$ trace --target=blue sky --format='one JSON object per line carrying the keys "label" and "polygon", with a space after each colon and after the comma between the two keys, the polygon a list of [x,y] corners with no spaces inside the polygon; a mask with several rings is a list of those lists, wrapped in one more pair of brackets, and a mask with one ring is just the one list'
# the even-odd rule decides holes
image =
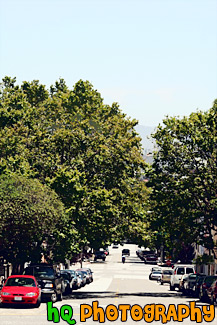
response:
{"label": "blue sky", "polygon": [[217,95],[217,0],[77,0],[27,0],[0,0],[0,79],[6,75],[17,78],[18,84],[25,80],[30,81],[37,79],[48,87],[60,78],[64,78],[70,89],[80,79],[89,80],[101,94],[106,104],[118,102],[122,111],[132,118],[138,119],[140,125],[155,126],[167,115],[172,116],[189,115],[192,111],[209,109]]}

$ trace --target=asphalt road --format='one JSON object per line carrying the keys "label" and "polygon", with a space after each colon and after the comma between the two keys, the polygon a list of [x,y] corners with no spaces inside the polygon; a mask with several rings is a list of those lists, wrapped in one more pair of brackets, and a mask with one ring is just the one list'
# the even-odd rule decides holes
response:
{"label": "asphalt road", "polygon": [[[203,308],[207,304],[203,304],[197,299],[192,299],[187,297],[183,297],[178,291],[169,291],[169,285],[161,285],[155,281],[150,281],[148,278],[150,271],[151,265],[145,265],[136,255],[137,245],[124,245],[124,248],[129,248],[131,252],[131,256],[126,258],[125,265],[121,261],[121,255],[122,245],[117,249],[110,248],[110,253],[105,262],[99,261],[85,264],[93,270],[94,274],[94,281],[90,284],[79,290],[75,291],[69,296],[64,297],[62,302],[57,302],[52,306],[56,308],[53,314],[53,317],[62,311],[62,315],[65,320],[59,318],[58,324],[63,324],[74,323],[69,320],[75,320],[77,324],[99,324],[104,321],[106,324],[113,323],[119,324],[123,321],[127,324],[135,324],[137,319],[139,323],[144,323],[148,322],[161,324],[167,315],[169,305],[176,305],[173,309],[182,304],[188,306],[195,301],[195,307]],[[0,325],[15,325],[55,324],[54,319],[47,321],[47,303],[42,303],[39,309],[30,308],[22,306],[6,308],[0,308]],[[147,308],[154,304],[157,305],[164,305],[166,312],[165,317],[159,316],[159,321],[155,320],[157,315],[155,308],[154,320],[145,318],[141,313],[141,309],[145,307]],[[196,321],[191,321],[190,316],[182,321],[186,324],[196,323]],[[179,322],[174,320],[175,318],[171,317],[167,324],[176,324]],[[149,309],[146,309],[147,316],[154,317],[149,313]],[[67,305],[66,310],[61,309],[62,305]],[[87,322],[81,322],[81,317],[85,320]],[[73,312],[73,316],[66,314]],[[209,323],[203,319],[202,323]],[[217,318],[216,316],[213,322],[216,322]],[[96,310],[97,304],[100,309]],[[93,314],[96,319],[94,322],[93,318]],[[107,307],[112,304],[113,306]],[[111,320],[118,319],[115,321]]]}

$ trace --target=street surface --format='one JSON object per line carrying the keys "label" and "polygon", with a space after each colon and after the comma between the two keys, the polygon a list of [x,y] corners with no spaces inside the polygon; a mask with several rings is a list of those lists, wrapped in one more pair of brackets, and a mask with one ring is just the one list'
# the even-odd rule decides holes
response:
{"label": "street surface", "polygon": [[[99,320],[94,322],[92,316],[84,322],[80,322],[80,305],[87,304],[91,306],[93,301],[98,301],[100,306],[105,310],[108,305],[113,304],[118,308],[119,305],[128,304],[132,306],[137,304],[143,308],[145,305],[156,304],[163,304],[166,308],[171,304],[183,304],[188,305],[192,301],[196,301],[196,306],[201,307],[205,305],[198,300],[182,296],[178,291],[169,291],[169,285],[165,284],[161,285],[155,281],[150,281],[148,278],[152,265],[146,265],[137,257],[136,253],[137,245],[125,244],[123,248],[130,248],[131,256],[126,258],[125,265],[121,261],[121,255],[122,245],[117,249],[109,249],[110,253],[105,262],[100,260],[96,262],[86,263],[82,266],[88,266],[93,270],[94,281],[90,284],[79,290],[75,291],[69,296],[63,297],[63,301],[55,303],[52,307],[57,307],[59,311],[61,306],[67,304],[73,308],[73,314],[72,319],[76,320],[77,324],[100,324]],[[0,308],[0,325],[17,325],[54,324],[54,321],[47,321],[47,303],[42,303],[40,307],[36,309],[22,306],[5,308]],[[131,325],[137,323],[131,318],[129,310],[126,323]],[[191,324],[197,321],[191,322],[189,317],[183,320],[183,324]],[[69,324],[60,318],[59,324]],[[121,323],[120,317],[115,321],[116,325]],[[172,320],[166,324],[179,324]],[[115,323],[105,319],[106,324]],[[160,324],[162,320],[151,322]],[[146,323],[143,318],[139,323]],[[212,323],[216,323],[217,316]],[[80,267],[77,264],[75,268]],[[202,321],[207,324],[209,322]]]}

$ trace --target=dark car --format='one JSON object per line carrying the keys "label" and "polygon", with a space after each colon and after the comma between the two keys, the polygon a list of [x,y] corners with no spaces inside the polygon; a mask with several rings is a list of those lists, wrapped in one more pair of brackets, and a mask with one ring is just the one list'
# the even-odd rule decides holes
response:
{"label": "dark car", "polygon": [[122,255],[126,256],[130,256],[130,250],[128,249],[123,249],[122,251]]}
{"label": "dark car", "polygon": [[184,294],[191,295],[193,294],[193,287],[195,286],[197,274],[191,273],[193,274],[188,274],[183,284],[183,290],[182,290]]}
{"label": "dark car", "polygon": [[104,262],[106,258],[106,253],[105,255],[104,251],[97,251],[95,252],[94,261],[97,261],[99,259],[103,260]]}
{"label": "dark car", "polygon": [[195,297],[199,297],[200,287],[201,286],[203,281],[206,276],[206,274],[197,274],[195,284],[192,289],[192,295]]}
{"label": "dark car", "polygon": [[158,258],[156,255],[146,255],[144,258],[144,263],[149,264],[157,264]]}
{"label": "dark car", "polygon": [[64,280],[65,288],[65,292],[63,293],[69,294],[67,293],[71,293],[73,289],[73,285],[74,277],[73,278],[70,272],[66,272],[65,270],[61,271],[60,270],[61,275]]}
{"label": "dark car", "polygon": [[216,280],[217,280],[217,276],[206,276],[203,280],[203,281],[200,287],[199,297],[202,302],[205,302],[209,300],[208,298],[208,294],[207,291],[213,283],[215,279]]}
{"label": "dark car", "polygon": [[92,273],[91,269],[87,268],[81,268],[76,270],[77,272],[79,271],[83,273],[86,277],[86,284],[88,284],[92,282],[93,280]]}
{"label": "dark car", "polygon": [[217,303],[217,279],[215,279],[212,284],[207,290],[207,295],[209,300],[211,304],[213,304]]}
{"label": "dark car", "polygon": [[32,264],[26,268],[24,270],[23,274],[26,275],[31,275],[35,277],[37,281],[41,288],[41,292],[42,298],[44,298],[53,302],[55,302],[58,300],[62,300],[62,294],[64,293],[65,289],[65,284],[63,279],[61,276],[60,272],[56,272],[53,266],[45,263],[40,263],[42,264]]}
{"label": "dark car", "polygon": [[138,250],[137,254],[139,258],[143,261],[145,261],[146,256],[149,255],[154,255],[154,252],[149,250],[150,251],[146,250]]}
{"label": "dark car", "polygon": [[69,273],[71,277],[71,279],[70,286],[72,290],[74,290],[80,288],[81,284],[80,286],[81,281],[80,281],[78,272],[77,272],[74,270],[68,269],[64,269],[66,270],[62,270],[61,273],[61,274],[64,273]]}

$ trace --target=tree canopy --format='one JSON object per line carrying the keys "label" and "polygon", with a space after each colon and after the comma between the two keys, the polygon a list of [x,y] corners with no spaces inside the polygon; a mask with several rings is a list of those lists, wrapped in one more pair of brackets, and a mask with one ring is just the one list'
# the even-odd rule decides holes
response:
{"label": "tree canopy", "polygon": [[[21,265],[25,262],[29,261],[36,262],[40,261],[43,253],[46,259],[53,259],[54,252],[57,258],[61,251],[63,225],[68,222],[65,214],[64,207],[62,203],[55,192],[48,187],[42,184],[37,180],[30,179],[20,176],[11,174],[10,176],[0,176],[0,255],[9,262],[13,262],[14,266]],[[74,235],[77,233],[74,230]]]}
{"label": "tree canopy", "polygon": [[166,118],[153,135],[158,147],[150,175],[150,185],[152,189],[151,197],[153,212],[150,217],[152,226],[155,231],[156,236],[170,249],[174,248],[178,254],[178,248],[193,243],[198,243],[203,245],[215,253],[214,248],[216,245],[214,238],[217,228],[217,176],[216,159],[217,152],[216,148],[217,140],[217,101],[215,101],[212,108],[206,112],[199,112],[193,113],[188,117],[181,118],[171,117]]}
{"label": "tree canopy", "polygon": [[48,89],[36,80],[29,82],[24,82],[18,87],[15,78],[5,77],[1,85],[0,100],[0,174],[18,173],[25,177],[38,180],[55,191],[62,201],[70,219],[70,224],[67,229],[75,226],[80,236],[79,242],[81,246],[89,243],[91,247],[98,248],[114,239],[119,240],[129,235],[129,227],[132,233],[137,233],[133,229],[137,222],[143,222],[146,216],[148,191],[142,179],[143,172],[146,167],[142,154],[141,140],[135,130],[137,121],[129,118],[121,111],[117,103],[110,105],[104,104],[100,93],[87,81],[78,81],[71,91],[62,78]]}

